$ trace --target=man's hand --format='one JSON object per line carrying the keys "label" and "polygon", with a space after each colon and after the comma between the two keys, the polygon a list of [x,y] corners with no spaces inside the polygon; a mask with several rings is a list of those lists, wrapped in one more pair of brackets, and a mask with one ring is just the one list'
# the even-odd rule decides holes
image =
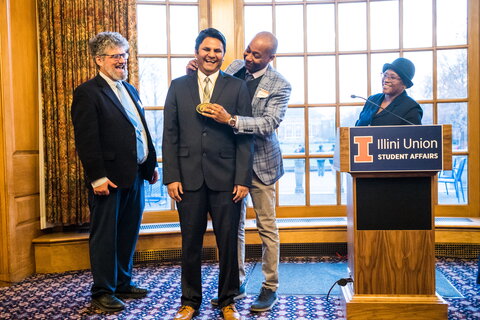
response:
{"label": "man's hand", "polygon": [[186,67],[186,74],[189,75],[190,75],[195,72],[198,68],[197,60],[195,59],[193,59],[189,61]]}
{"label": "man's hand", "polygon": [[168,195],[174,200],[178,202],[182,201],[182,199],[180,195],[183,194],[183,188],[181,182],[173,182],[167,185]]}
{"label": "man's hand", "polygon": [[114,183],[107,179],[107,181],[101,185],[93,189],[94,194],[96,195],[103,196],[107,196],[110,194],[109,189],[109,187],[116,188],[117,188],[117,184],[116,186]]}
{"label": "man's hand", "polygon": [[159,175],[156,167],[155,170],[154,170],[152,178],[149,180],[149,184],[155,184],[158,180],[159,179]]}
{"label": "man's hand", "polygon": [[231,118],[231,116],[221,105],[217,104],[209,104],[209,105],[202,114],[202,115],[212,119],[218,122],[226,125]]}
{"label": "man's hand", "polygon": [[247,196],[249,192],[249,188],[245,186],[239,185],[235,185],[234,188],[233,192],[234,196],[233,200],[236,204],[238,202]]}

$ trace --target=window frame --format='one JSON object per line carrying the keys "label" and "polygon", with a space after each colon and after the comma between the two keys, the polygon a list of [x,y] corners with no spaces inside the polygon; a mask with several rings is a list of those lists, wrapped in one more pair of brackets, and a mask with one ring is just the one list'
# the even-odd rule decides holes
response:
{"label": "window frame", "polygon": [[[476,71],[480,66],[480,55],[478,34],[480,29],[480,4],[476,1],[468,0],[467,9],[468,20],[467,33],[467,44],[454,46],[436,46],[435,42],[436,36],[436,0],[432,0],[433,19],[432,34],[432,47],[422,48],[402,48],[402,41],[403,37],[402,16],[403,0],[398,0],[399,6],[399,49],[383,50],[371,50],[369,37],[370,23],[369,4],[383,0],[364,0],[300,1],[278,2],[258,2],[246,3],[242,0],[236,0],[232,2],[228,0],[199,0],[199,30],[209,26],[214,26],[223,31],[222,26],[227,30],[227,39],[234,39],[230,42],[229,53],[222,68],[223,70],[233,58],[242,59],[245,45],[244,6],[272,6],[273,15],[275,15],[275,7],[285,5],[303,5],[304,29],[306,31],[306,6],[314,4],[333,4],[335,8],[335,29],[338,35],[338,5],[343,3],[364,2],[367,6],[367,49],[363,50],[343,52],[338,50],[339,46],[338,37],[335,38],[335,52],[315,53],[307,52],[307,33],[304,31],[304,52],[292,54],[278,53],[279,58],[292,56],[303,57],[305,70],[304,79],[305,88],[304,93],[304,103],[295,105],[291,104],[288,108],[304,108],[305,138],[305,155],[284,155],[283,159],[305,159],[305,164],[310,163],[310,159],[330,158],[333,154],[318,155],[309,151],[309,129],[308,108],[335,107],[335,125],[338,129],[340,122],[340,111],[342,107],[362,106],[363,102],[340,102],[339,95],[339,56],[349,54],[367,54],[367,70],[371,70],[371,55],[377,53],[398,53],[402,57],[405,53],[429,50],[433,51],[433,94],[432,99],[418,100],[419,104],[431,104],[433,109],[433,120],[436,124],[438,114],[437,107],[439,103],[468,102],[468,147],[467,151],[454,152],[453,156],[468,156],[468,203],[464,205],[435,205],[435,216],[479,216],[480,203],[479,160],[479,131],[472,128],[479,128],[480,112],[476,107],[480,102],[480,77]],[[437,71],[436,60],[438,51],[458,48],[468,50],[468,87],[467,98],[461,99],[437,99]],[[335,103],[321,104],[308,104],[308,56],[335,55],[336,84]],[[277,184],[277,217],[346,216],[346,205],[342,203],[342,193],[336,193],[337,205],[311,205],[310,193],[306,192],[305,206],[279,206],[278,181]],[[305,165],[305,190],[310,190],[310,172],[309,165]],[[174,1],[140,1],[136,4],[156,3],[179,4]],[[371,80],[371,72],[367,73],[367,93],[372,95]],[[342,179],[340,173],[336,173],[336,184],[338,190]],[[272,31],[275,35],[276,17],[272,16]],[[163,106],[145,107],[149,110],[163,110]],[[189,57],[184,55],[167,55],[166,58],[179,57]],[[171,82],[171,70],[168,62],[169,73],[168,78]],[[253,217],[252,209],[249,209],[249,217]],[[276,68],[276,59],[272,64]],[[156,215],[166,211],[155,212]],[[138,54],[138,58],[146,56]],[[434,186],[436,192],[438,186]],[[174,207],[172,201],[172,212]]]}

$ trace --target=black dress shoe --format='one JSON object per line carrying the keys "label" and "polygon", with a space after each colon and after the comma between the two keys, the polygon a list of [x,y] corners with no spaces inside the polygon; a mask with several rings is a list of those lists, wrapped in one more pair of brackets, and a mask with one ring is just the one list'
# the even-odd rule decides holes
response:
{"label": "black dress shoe", "polygon": [[107,312],[115,312],[123,310],[125,307],[124,303],[119,299],[113,295],[111,294],[103,294],[97,297],[92,297],[92,301],[91,304],[95,307]]}
{"label": "black dress shoe", "polygon": [[120,291],[115,291],[115,296],[119,297],[120,298],[134,298],[132,299],[138,298],[142,298],[146,296],[147,296],[148,290],[143,288],[141,288],[134,286],[129,286],[129,287]]}

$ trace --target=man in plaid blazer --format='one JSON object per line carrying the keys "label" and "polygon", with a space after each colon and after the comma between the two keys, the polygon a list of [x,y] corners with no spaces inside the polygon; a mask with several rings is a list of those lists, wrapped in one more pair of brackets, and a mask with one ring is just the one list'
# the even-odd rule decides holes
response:
{"label": "man in plaid blazer", "polygon": [[[260,312],[271,309],[277,300],[279,251],[280,246],[275,209],[275,183],[284,173],[281,151],[276,131],[285,115],[291,91],[291,86],[287,80],[269,64],[275,57],[278,42],[275,36],[269,32],[260,32],[252,40],[244,52],[244,60],[236,60],[231,63],[226,72],[246,81],[252,100],[252,117],[228,114],[220,105],[212,109],[212,114],[205,115],[219,122],[230,125],[236,134],[249,134],[254,135],[254,147],[253,180],[250,192],[256,217],[257,226],[262,242],[262,271],[265,279],[260,294],[251,306],[252,311]],[[244,261],[245,253],[245,232],[246,200],[244,200],[239,228],[238,250],[239,256],[240,282],[244,283],[245,277]],[[242,284],[237,299],[245,297],[245,285]],[[216,299],[212,299],[212,304],[216,304]]]}

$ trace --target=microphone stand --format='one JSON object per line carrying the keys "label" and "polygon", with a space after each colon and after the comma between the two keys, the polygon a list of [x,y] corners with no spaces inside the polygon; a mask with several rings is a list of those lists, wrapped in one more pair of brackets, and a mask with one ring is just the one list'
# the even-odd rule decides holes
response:
{"label": "microphone stand", "polygon": [[376,103],[370,100],[363,97],[352,94],[351,97],[351,98],[356,99],[354,98],[359,98],[365,101],[367,102],[365,103],[370,103],[376,106],[382,110],[386,111],[386,112],[391,114],[405,122],[411,125],[415,125],[415,124],[404,118],[394,113],[387,109],[382,107]]}

